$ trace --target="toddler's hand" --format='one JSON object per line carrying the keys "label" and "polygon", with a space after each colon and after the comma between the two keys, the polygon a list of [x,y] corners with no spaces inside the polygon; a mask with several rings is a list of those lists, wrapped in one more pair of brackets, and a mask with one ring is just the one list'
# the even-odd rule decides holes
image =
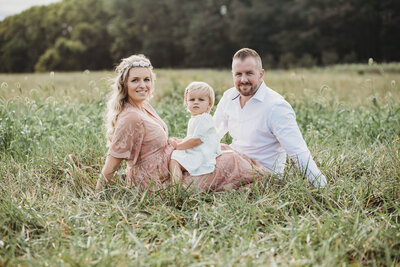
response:
{"label": "toddler's hand", "polygon": [[174,149],[176,149],[178,144],[177,142],[174,138],[170,138],[169,140],[168,138],[168,143],[174,147]]}

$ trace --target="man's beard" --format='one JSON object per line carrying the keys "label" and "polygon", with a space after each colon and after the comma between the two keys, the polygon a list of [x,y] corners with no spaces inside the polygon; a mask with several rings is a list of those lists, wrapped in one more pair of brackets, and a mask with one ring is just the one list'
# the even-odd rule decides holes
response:
{"label": "man's beard", "polygon": [[[237,89],[242,96],[251,96],[255,94],[256,93],[259,86],[255,84],[245,83],[240,83]],[[244,84],[246,87],[250,86],[250,90],[246,89],[245,91],[239,87],[243,86]]]}

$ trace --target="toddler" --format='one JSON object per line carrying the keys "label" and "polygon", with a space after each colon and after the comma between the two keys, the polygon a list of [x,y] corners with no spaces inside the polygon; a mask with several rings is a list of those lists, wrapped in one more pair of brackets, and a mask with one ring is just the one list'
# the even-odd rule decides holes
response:
{"label": "toddler", "polygon": [[215,170],[216,157],[221,154],[219,139],[216,131],[212,117],[209,113],[214,103],[215,95],[211,86],[204,82],[192,82],[186,89],[184,95],[184,103],[188,110],[192,116],[188,123],[187,136],[182,140],[174,138],[170,139],[170,143],[175,149],[171,156],[170,166],[171,178],[175,183],[180,182],[184,170],[188,171],[191,176],[197,176],[211,173]]}

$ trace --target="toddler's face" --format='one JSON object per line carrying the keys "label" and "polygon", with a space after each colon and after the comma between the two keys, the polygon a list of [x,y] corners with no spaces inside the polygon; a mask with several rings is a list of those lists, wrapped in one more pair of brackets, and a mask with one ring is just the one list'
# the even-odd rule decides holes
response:
{"label": "toddler's face", "polygon": [[211,104],[208,95],[194,91],[187,94],[187,103],[187,107],[190,112],[193,116],[199,115],[205,112],[209,112],[211,108]]}

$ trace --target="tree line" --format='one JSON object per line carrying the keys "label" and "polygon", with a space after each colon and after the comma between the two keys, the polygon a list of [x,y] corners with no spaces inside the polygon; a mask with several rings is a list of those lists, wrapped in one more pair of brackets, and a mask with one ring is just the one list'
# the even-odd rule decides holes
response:
{"label": "tree line", "polygon": [[251,47],[259,52],[266,68],[274,68],[307,67],[340,63],[367,62],[369,57],[377,61],[400,61],[400,1],[390,0],[279,0],[206,0],[200,1],[186,0],[64,0],[47,6],[39,6],[28,9],[20,14],[9,17],[0,22],[0,72],[24,72],[58,70],[89,70],[109,69],[123,57],[136,53],[142,53],[149,57],[156,67],[199,67],[228,68],[234,51],[242,47]]}

